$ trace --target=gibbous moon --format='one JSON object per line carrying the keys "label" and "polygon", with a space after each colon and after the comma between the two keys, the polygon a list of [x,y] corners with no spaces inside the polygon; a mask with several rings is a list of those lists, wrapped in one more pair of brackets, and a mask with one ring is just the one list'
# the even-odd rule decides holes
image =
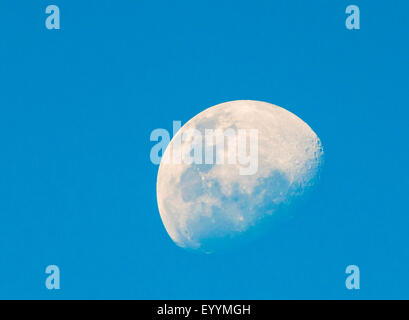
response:
{"label": "gibbous moon", "polygon": [[[172,240],[180,247],[209,253],[234,243],[264,224],[268,220],[301,197],[307,189],[313,185],[322,163],[323,151],[319,138],[309,126],[294,114],[280,107],[265,102],[244,100],[223,103],[209,108],[198,114],[184,125],[172,139],[162,158],[157,177],[157,200],[160,214],[165,227]],[[258,130],[257,161],[257,170],[251,174],[244,175],[239,172],[245,165],[239,162],[232,164],[227,162],[221,163],[174,163],[170,160],[172,152],[190,150],[191,139],[182,139],[184,132],[195,129],[205,136],[205,131],[209,129]],[[224,151],[216,156],[228,156],[227,143]]]}

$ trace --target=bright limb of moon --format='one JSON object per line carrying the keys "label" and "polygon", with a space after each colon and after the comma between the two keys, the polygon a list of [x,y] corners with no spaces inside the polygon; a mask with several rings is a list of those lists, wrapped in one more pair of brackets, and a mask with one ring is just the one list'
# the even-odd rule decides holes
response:
{"label": "bright limb of moon", "polygon": [[[323,152],[320,140],[311,128],[297,116],[283,108],[265,102],[245,100],[223,103],[209,108],[200,113],[185,124],[172,139],[165,152],[159,168],[157,180],[157,198],[160,215],[168,234],[177,245],[185,248],[207,252],[214,251],[261,224],[270,216],[278,214],[282,207],[303,195],[304,191],[314,184],[322,162]],[[195,164],[175,163],[163,161],[170,158],[172,149],[184,148],[188,142],[182,142],[181,146],[176,145],[177,137],[193,127],[203,133],[205,129],[258,129],[258,171],[252,175],[240,175],[238,170],[241,164]]]}

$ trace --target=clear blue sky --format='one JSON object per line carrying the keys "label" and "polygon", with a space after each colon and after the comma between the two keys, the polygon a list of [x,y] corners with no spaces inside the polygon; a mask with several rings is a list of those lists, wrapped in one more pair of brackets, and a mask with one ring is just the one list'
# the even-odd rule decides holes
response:
{"label": "clear blue sky", "polygon": [[[409,298],[408,121],[409,89],[409,3],[405,1],[282,0],[278,1],[146,1],[69,0],[43,1],[3,0],[0,8],[0,298],[35,298],[216,299],[330,298],[353,299],[382,298]],[[264,238],[237,251],[216,255],[191,254],[175,246],[164,229],[157,209],[155,184],[158,167],[150,163],[150,132],[157,128],[171,129],[173,119],[185,122],[205,108],[223,102],[238,99],[262,100],[285,107],[306,121],[320,137],[325,148],[325,165],[320,186],[293,218],[280,224]],[[44,287],[46,265],[57,264],[61,270],[61,291],[49,291]],[[350,31],[345,28],[345,7],[355,3],[361,8],[361,31]],[[359,265],[361,272],[361,291],[348,291],[345,287],[345,267],[351,264]],[[45,6],[57,4],[61,11],[61,30],[46,30],[45,25]]]}

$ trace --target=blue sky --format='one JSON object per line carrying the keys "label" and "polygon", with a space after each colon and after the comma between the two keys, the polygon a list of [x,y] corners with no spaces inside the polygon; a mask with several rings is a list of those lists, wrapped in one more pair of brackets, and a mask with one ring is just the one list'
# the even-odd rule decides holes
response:
{"label": "blue sky", "polygon": [[[409,298],[408,146],[409,25],[407,1],[245,1],[61,1],[5,1],[0,4],[0,289],[0,298],[71,299],[180,299],[352,299]],[[175,246],[164,229],[157,209],[155,184],[158,167],[150,162],[150,132],[158,127],[171,130],[173,119],[185,122],[206,108],[219,103],[238,99],[263,100],[286,108],[308,123],[319,136],[325,148],[325,164],[321,184],[292,218],[278,225],[263,238],[238,250],[216,255],[193,254]],[[361,272],[361,290],[351,291],[345,289],[345,267],[351,264],[359,265]],[[61,291],[50,291],[45,288],[45,266],[57,264],[61,271]],[[352,3],[361,8],[361,30],[350,31],[345,28],[345,8]],[[44,23],[48,4],[57,4],[61,11],[61,30],[46,30]]]}

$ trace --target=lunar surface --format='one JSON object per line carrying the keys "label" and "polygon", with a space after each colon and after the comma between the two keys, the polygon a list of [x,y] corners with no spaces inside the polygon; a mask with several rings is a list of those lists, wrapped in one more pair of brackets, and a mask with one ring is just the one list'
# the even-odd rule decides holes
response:
{"label": "lunar surface", "polygon": [[[210,253],[229,245],[263,224],[272,216],[277,215],[303,195],[307,189],[314,185],[322,163],[323,151],[320,140],[311,128],[297,116],[283,108],[264,102],[243,100],[224,103],[208,108],[187,122],[175,135],[166,149],[159,168],[157,180],[157,198],[160,215],[170,237],[179,247]],[[227,159],[230,152],[237,153],[237,148],[228,148],[227,139],[224,148],[217,148],[221,141],[205,139],[207,129],[233,130],[237,132],[244,129],[246,133],[256,129],[258,134],[256,150],[257,170],[248,174],[241,174],[240,170],[250,165],[243,162],[230,163],[227,160],[223,163],[208,160],[188,162],[172,161],[174,153],[192,154],[192,144],[203,143],[203,149],[214,151],[214,157]],[[203,134],[202,142],[183,135],[193,129]],[[247,134],[246,151],[250,150],[250,134]]]}

